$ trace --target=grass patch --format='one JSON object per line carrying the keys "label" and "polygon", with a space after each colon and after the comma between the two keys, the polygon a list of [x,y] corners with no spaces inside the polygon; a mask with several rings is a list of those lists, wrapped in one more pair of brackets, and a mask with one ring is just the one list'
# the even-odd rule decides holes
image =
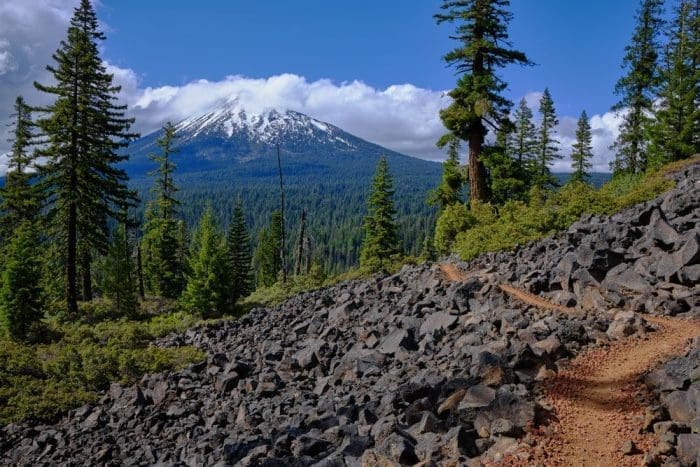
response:
{"label": "grass patch", "polygon": [[[196,318],[181,312],[177,312],[136,320],[127,319],[95,321],[96,315],[86,316],[88,322],[74,323],[61,323],[56,320],[48,322],[46,335],[50,337],[47,342],[35,344],[23,344],[4,338],[0,340],[0,424],[28,420],[52,422],[68,410],[97,399],[99,391],[107,389],[112,382],[127,384],[135,383],[146,373],[183,369],[187,364],[204,359],[204,353],[194,347],[160,348],[149,345],[153,340],[172,332],[183,331],[197,322]],[[102,305],[99,303],[97,315],[101,315]]]}
{"label": "grass patch", "polygon": [[[244,313],[255,307],[269,307],[277,305],[297,294],[335,285],[344,281],[367,279],[371,277],[380,270],[376,267],[356,267],[338,275],[327,277],[318,270],[312,270],[310,274],[298,276],[289,276],[286,285],[279,281],[269,287],[260,287],[241,302],[239,313]],[[417,264],[421,259],[407,256],[401,256],[381,263],[381,270],[392,275],[406,264]]]}

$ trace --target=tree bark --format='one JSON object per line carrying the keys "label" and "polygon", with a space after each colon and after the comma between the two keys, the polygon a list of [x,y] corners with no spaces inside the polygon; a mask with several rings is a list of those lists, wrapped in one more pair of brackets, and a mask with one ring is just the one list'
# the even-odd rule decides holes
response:
{"label": "tree bark", "polygon": [[75,203],[71,202],[68,207],[67,228],[67,246],[66,269],[66,297],[68,312],[69,316],[76,316],[78,312],[77,301],[77,272],[76,268],[77,258],[77,209]]}
{"label": "tree bark", "polygon": [[486,182],[486,170],[484,164],[480,159],[480,155],[482,151],[483,141],[483,132],[474,129],[470,135],[469,142],[469,159],[468,163],[469,171],[470,199],[471,204],[488,202],[488,192]]}

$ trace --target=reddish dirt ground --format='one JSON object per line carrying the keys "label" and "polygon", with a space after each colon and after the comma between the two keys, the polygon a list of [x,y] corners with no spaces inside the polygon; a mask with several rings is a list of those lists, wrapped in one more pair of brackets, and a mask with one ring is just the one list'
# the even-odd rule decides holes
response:
{"label": "reddish dirt ground", "polygon": [[[614,342],[610,345],[583,351],[553,377],[541,383],[544,402],[552,408],[550,423],[535,432],[532,449],[504,462],[510,465],[593,466],[636,466],[642,464],[644,456],[653,446],[654,440],[651,434],[641,433],[645,409],[653,399],[641,381],[641,376],[663,362],[685,351],[690,339],[700,335],[700,323],[673,318],[643,315],[645,319],[658,328],[641,338],[631,338]],[[555,311],[570,312],[575,310],[550,303],[540,297],[504,284],[500,288],[511,296],[534,306]],[[465,276],[453,264],[443,264],[440,269],[447,278],[457,281],[464,280]],[[623,445],[631,440],[636,448],[633,454],[623,454]]]}

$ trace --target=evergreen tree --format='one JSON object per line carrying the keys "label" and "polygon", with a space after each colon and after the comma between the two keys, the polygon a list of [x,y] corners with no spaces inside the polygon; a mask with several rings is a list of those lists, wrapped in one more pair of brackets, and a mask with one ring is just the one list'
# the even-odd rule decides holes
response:
{"label": "evergreen tree", "polygon": [[441,182],[437,189],[431,192],[428,199],[429,204],[434,205],[438,205],[441,212],[448,206],[461,201],[461,192],[466,180],[465,175],[459,162],[459,154],[460,140],[453,135],[449,134],[442,137],[438,143],[438,147],[447,147],[447,158],[443,164],[443,170]]}
{"label": "evergreen tree", "polygon": [[619,137],[611,148],[617,152],[612,167],[614,172],[640,173],[646,169],[647,159],[646,135],[655,98],[655,90],[660,82],[657,64],[659,47],[658,37],[663,24],[662,16],[663,0],[642,0],[636,18],[637,23],[632,39],[632,43],[625,48],[625,55],[623,59],[623,67],[627,73],[616,83],[615,92],[621,99],[612,109],[623,114]]}
{"label": "evergreen tree", "polygon": [[368,212],[364,222],[364,236],[361,249],[360,258],[361,265],[375,269],[383,267],[383,263],[401,252],[395,219],[396,213],[393,198],[393,181],[388,168],[388,163],[385,157],[380,157],[373,179],[370,193],[368,199]]}
{"label": "evergreen tree", "polygon": [[229,295],[231,303],[231,307],[241,298],[245,297],[253,291],[252,260],[250,238],[246,225],[242,204],[239,199],[235,206],[232,224],[229,229],[227,240],[227,260],[229,271],[230,284],[229,285]]}
{"label": "evergreen tree", "polygon": [[28,170],[34,165],[34,156],[29,151],[29,147],[33,142],[32,122],[30,109],[25,103],[22,97],[18,96],[15,101],[14,126],[13,138],[8,141],[12,143],[12,149],[9,158],[4,187],[0,188],[0,196],[2,200],[0,204],[0,238],[8,239],[17,225],[24,221],[34,222],[39,212],[40,202],[36,188],[31,183],[33,175]]}
{"label": "evergreen tree", "polygon": [[271,214],[270,227],[262,230],[259,236],[258,244],[255,253],[255,259],[257,282],[258,286],[268,287],[272,285],[276,282],[282,266],[280,251],[281,245],[282,217],[280,211],[275,211]]}
{"label": "evergreen tree", "polygon": [[163,136],[156,141],[160,149],[160,154],[151,154],[149,158],[158,164],[158,168],[150,174],[158,177],[152,190],[155,199],[148,208],[147,219],[144,229],[144,245],[147,249],[146,260],[144,264],[144,271],[153,292],[161,296],[174,299],[180,295],[184,287],[184,267],[178,254],[180,250],[179,237],[180,226],[177,219],[177,207],[179,203],[174,194],[178,191],[173,180],[173,173],[176,167],[170,157],[177,151],[173,146],[175,135],[175,129],[172,123],[167,123],[163,128]]}
{"label": "evergreen tree", "polygon": [[524,178],[530,183],[531,174],[533,162],[535,158],[537,145],[537,131],[534,123],[532,110],[528,106],[526,101],[523,97],[514,113],[514,124],[513,132],[508,135],[510,155],[516,162],[517,166],[522,173]]}
{"label": "evergreen tree", "polygon": [[103,286],[105,295],[113,300],[115,308],[119,315],[131,317],[136,315],[138,306],[137,291],[138,287],[134,262],[132,256],[133,247],[126,228],[123,223],[116,227],[113,238],[105,259],[104,270],[104,282]]}
{"label": "evergreen tree", "polygon": [[649,152],[650,165],[658,166],[664,163],[685,158],[700,151],[700,0],[681,0],[678,6],[664,57],[665,66],[661,71],[660,103],[655,111],[655,122],[649,125],[649,134],[651,141]]}
{"label": "evergreen tree", "polygon": [[508,131],[511,127],[505,124],[498,131],[495,143],[484,147],[484,163],[488,169],[491,191],[491,200],[498,204],[502,204],[511,199],[523,199],[527,193],[528,181],[527,173],[523,165],[518,163],[518,159],[514,157],[512,149],[509,144],[511,137]]}
{"label": "evergreen tree", "polygon": [[[36,88],[55,97],[55,102],[41,110],[47,115],[37,122],[45,137],[46,145],[38,154],[48,160],[42,168],[42,186],[47,194],[49,205],[48,216],[63,251],[65,270],[65,296],[69,313],[77,313],[78,290],[77,285],[79,242],[82,250],[81,266],[84,278],[89,278],[90,257],[86,257],[92,249],[104,253],[108,245],[108,221],[135,204],[135,194],[127,188],[127,174],[116,166],[129,157],[118,153],[135,135],[128,132],[133,120],[123,117],[126,107],[115,104],[120,87],[113,85],[113,76],[108,73],[99,55],[98,42],[105,38],[89,0],[81,0],[72,17],[66,38],[53,56],[56,66],[46,66],[56,84],[48,86],[35,83]],[[90,284],[83,284],[84,298],[89,299]]]}
{"label": "evergreen tree", "polygon": [[435,15],[438,24],[459,22],[454,39],[460,42],[460,46],[445,55],[444,60],[450,65],[455,65],[458,72],[463,74],[459,79],[456,88],[449,93],[454,102],[440,113],[443,123],[452,134],[469,143],[469,168],[470,198],[472,202],[488,202],[488,193],[486,169],[481,159],[482,149],[487,131],[487,125],[496,130],[507,117],[511,104],[502,94],[507,85],[497,74],[498,70],[512,63],[526,65],[531,63],[524,53],[512,49],[508,39],[507,27],[513,15],[507,10],[509,0],[444,0],[441,8],[445,12]]}
{"label": "evergreen tree", "polygon": [[42,292],[40,284],[42,272],[40,256],[38,235],[32,222],[25,220],[15,227],[12,237],[5,249],[5,253],[0,290],[0,328],[13,338],[26,339],[36,325],[43,317],[43,308]]}
{"label": "evergreen tree", "polygon": [[204,211],[194,234],[190,256],[190,270],[186,287],[182,296],[182,303],[187,310],[198,314],[206,318],[219,316],[228,310],[229,304],[227,290],[229,286],[229,278],[226,261],[226,248],[223,236],[215,219],[212,208],[208,206]]}
{"label": "evergreen tree", "polygon": [[561,159],[559,152],[559,142],[554,136],[554,129],[559,122],[554,108],[554,104],[549,90],[546,88],[540,101],[539,111],[541,115],[541,120],[538,135],[534,173],[534,184],[540,188],[551,188],[557,186],[556,178],[552,175],[549,166],[554,160]]}
{"label": "evergreen tree", "polygon": [[584,182],[589,178],[588,172],[592,166],[589,161],[593,157],[592,150],[592,134],[586,111],[584,110],[581,114],[577,124],[576,141],[572,147],[572,167],[574,170],[571,177],[571,181]]}

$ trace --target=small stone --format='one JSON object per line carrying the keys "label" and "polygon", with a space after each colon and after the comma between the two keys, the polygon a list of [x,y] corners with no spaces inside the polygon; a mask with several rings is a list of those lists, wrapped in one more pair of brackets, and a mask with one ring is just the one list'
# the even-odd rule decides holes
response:
{"label": "small stone", "polygon": [[467,389],[459,389],[451,395],[439,406],[437,411],[438,415],[440,415],[445,412],[452,410],[457,407],[467,393]]}
{"label": "small stone", "polygon": [[636,453],[637,453],[637,449],[633,441],[632,440],[628,440],[624,442],[622,446],[621,451],[624,455],[632,455]]}

